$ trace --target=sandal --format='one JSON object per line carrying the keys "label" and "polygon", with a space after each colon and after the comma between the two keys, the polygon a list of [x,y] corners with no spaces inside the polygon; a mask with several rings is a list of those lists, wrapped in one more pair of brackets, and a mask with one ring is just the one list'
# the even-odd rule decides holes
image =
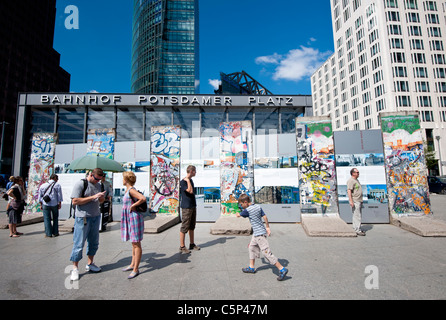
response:
{"label": "sandal", "polygon": [[133,267],[129,266],[121,270],[124,272],[130,271],[134,269]]}
{"label": "sandal", "polygon": [[20,237],[20,236],[16,234],[13,234],[8,237],[15,238]]}
{"label": "sandal", "polygon": [[139,270],[138,272],[134,272],[134,270],[128,277],[128,279],[132,279],[138,276],[139,274]]}

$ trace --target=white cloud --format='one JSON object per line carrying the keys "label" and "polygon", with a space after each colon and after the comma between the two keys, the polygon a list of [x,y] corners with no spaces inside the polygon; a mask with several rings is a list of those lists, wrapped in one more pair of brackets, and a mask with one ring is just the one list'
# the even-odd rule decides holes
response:
{"label": "white cloud", "polygon": [[258,64],[267,64],[269,63],[278,64],[281,59],[282,59],[282,55],[280,55],[276,53],[272,54],[274,55],[266,56],[262,56],[255,59],[255,62]]}
{"label": "white cloud", "polygon": [[208,81],[211,86],[216,90],[220,89],[219,88],[219,84],[220,86],[221,82],[219,79],[209,79]]}
{"label": "white cloud", "polygon": [[262,56],[255,59],[257,64],[270,64],[277,65],[273,74],[273,80],[282,80],[299,81],[311,76],[326,60],[332,53],[330,52],[321,52],[317,49],[302,46],[298,49],[290,50],[287,54],[283,55],[275,53],[269,56]]}

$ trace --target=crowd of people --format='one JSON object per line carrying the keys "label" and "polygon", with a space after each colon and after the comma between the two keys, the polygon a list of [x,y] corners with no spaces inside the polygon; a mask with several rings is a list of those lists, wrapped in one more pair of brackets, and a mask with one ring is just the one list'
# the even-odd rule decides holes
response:
{"label": "crowd of people", "polygon": [[[73,243],[70,259],[73,265],[70,277],[72,281],[79,281],[79,262],[82,258],[85,242],[87,242],[87,260],[86,271],[96,273],[102,269],[93,262],[99,247],[99,236],[101,216],[101,209],[106,201],[110,201],[111,195],[110,187],[105,182],[105,174],[102,169],[97,168],[86,174],[86,178],[79,181],[74,185],[71,196],[72,204],[75,210],[74,220]],[[144,234],[144,214],[137,208],[146,202],[146,197],[134,188],[136,177],[132,171],[123,172],[123,179],[122,184],[126,188],[122,203],[121,226],[120,230],[122,242],[132,242],[132,257],[130,265],[124,268],[124,272],[131,272],[127,279],[133,279],[140,274],[139,270],[142,254],[141,242]],[[272,253],[267,238],[271,233],[267,217],[260,206],[253,203],[249,195],[243,194],[238,199],[240,212],[235,216],[239,217],[248,218],[253,228],[253,236],[249,245],[249,266],[241,270],[245,273],[255,273],[255,260],[260,258],[261,251],[267,261],[278,268],[279,272],[278,281],[285,279],[288,270],[280,264],[278,260]],[[180,181],[180,204],[182,219],[179,237],[180,242],[179,253],[184,254],[190,254],[192,250],[199,251],[200,247],[195,244],[196,206],[193,178],[196,174],[196,167],[191,165],[187,169],[187,176]],[[48,181],[42,184],[38,191],[38,200],[41,206],[44,219],[45,237],[55,237],[59,236],[58,225],[59,210],[63,201],[62,189],[58,181],[58,175],[52,174]],[[18,176],[11,176],[4,196],[8,198],[7,213],[9,220],[10,238],[16,238],[22,235],[17,229],[17,224],[21,223],[21,219],[25,206],[25,197],[26,193],[24,180]],[[359,171],[355,168],[351,170],[351,177],[348,182],[348,194],[353,216],[353,227],[358,235],[365,235],[361,228],[362,189],[358,179]],[[188,249],[185,244],[187,233],[190,241]]]}

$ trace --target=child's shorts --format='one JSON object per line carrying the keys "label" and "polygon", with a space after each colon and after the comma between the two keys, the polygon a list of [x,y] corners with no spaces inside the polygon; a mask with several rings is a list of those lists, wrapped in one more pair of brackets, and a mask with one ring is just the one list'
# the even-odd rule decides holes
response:
{"label": "child's shorts", "polygon": [[278,260],[272,253],[269,247],[269,244],[266,235],[263,235],[259,236],[253,236],[249,245],[249,253],[250,259],[259,259],[260,257],[260,251],[262,252],[264,256],[271,265],[275,265],[278,261]]}

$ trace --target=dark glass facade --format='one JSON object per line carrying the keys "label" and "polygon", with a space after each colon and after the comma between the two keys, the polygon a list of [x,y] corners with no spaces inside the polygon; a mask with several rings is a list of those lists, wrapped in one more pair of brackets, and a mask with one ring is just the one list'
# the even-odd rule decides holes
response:
{"label": "dark glass facade", "polygon": [[[18,96],[20,92],[70,92],[70,74],[60,67],[60,54],[54,50],[53,43],[56,14],[56,0],[39,1],[31,0],[21,0],[19,1],[0,1],[0,8],[0,135],[4,125],[4,134],[1,138],[3,148],[0,154],[0,172],[9,176],[12,169],[12,164]],[[50,121],[51,129],[55,126],[50,118],[41,117],[39,125]],[[41,111],[46,114],[52,111]],[[38,124],[33,122],[33,126]]]}
{"label": "dark glass facade", "polygon": [[182,138],[190,138],[200,136],[219,137],[218,128],[221,122],[246,120],[253,121],[253,127],[257,135],[280,134],[295,133],[295,118],[303,116],[304,112],[303,106],[274,108],[258,107],[254,108],[238,106],[230,107],[219,107],[215,106],[203,108],[199,107],[139,107],[135,106],[121,107],[53,107],[36,107],[30,108],[30,125],[26,125],[27,136],[30,141],[34,133],[59,133],[58,144],[68,144],[85,143],[87,131],[93,129],[112,128],[116,129],[116,142],[141,141],[150,141],[151,126],[163,126],[180,125],[182,130]]}
{"label": "dark glass facade", "polygon": [[199,93],[199,75],[198,18],[198,0],[134,0],[133,33],[132,64],[132,92],[140,94],[194,94]]}

